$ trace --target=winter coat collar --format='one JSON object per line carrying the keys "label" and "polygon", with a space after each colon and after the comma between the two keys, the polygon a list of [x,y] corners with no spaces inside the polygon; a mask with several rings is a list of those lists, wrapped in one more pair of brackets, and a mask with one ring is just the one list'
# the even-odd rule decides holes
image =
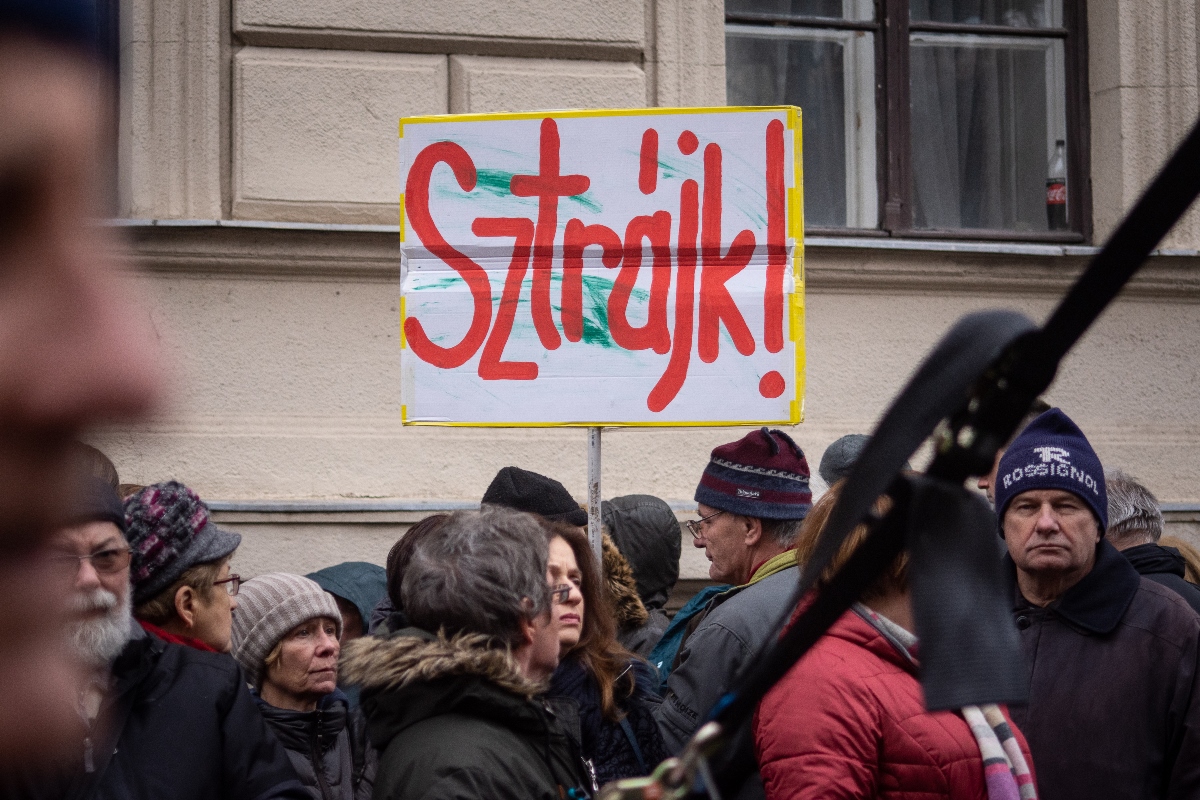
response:
{"label": "winter coat collar", "polygon": [[795,549],[791,549],[778,554],[755,566],[750,579],[746,585],[752,585],[787,568],[797,566],[797,557]]}
{"label": "winter coat collar", "polygon": [[884,662],[915,676],[918,670],[918,665],[915,659],[902,651],[902,645],[889,639],[870,622],[855,610],[849,610],[831,627],[826,635],[852,643],[866,650]]}
{"label": "winter coat collar", "polygon": [[[1106,635],[1115,630],[1135,596],[1140,585],[1141,578],[1129,561],[1106,540],[1101,540],[1097,546],[1095,563],[1092,570],[1047,608],[1075,627],[1093,635]],[[1012,586],[1014,601],[1014,611],[1026,608],[1030,605],[1021,594],[1016,582],[1016,569],[1010,555],[1005,554],[1004,559],[1007,574]]]}
{"label": "winter coat collar", "polygon": [[1184,578],[1186,571],[1186,563],[1176,548],[1163,547],[1154,543],[1148,543],[1120,551],[1139,574],[1172,574]]}
{"label": "winter coat collar", "polygon": [[316,710],[310,711],[298,711],[273,707],[254,692],[260,711],[286,748],[293,751],[306,752],[310,750],[310,744],[315,734],[322,753],[336,742],[338,736],[346,727],[348,719],[348,699],[339,689],[321,699]]}
{"label": "winter coat collar", "polygon": [[549,708],[533,699],[545,686],[524,677],[507,650],[487,647],[488,638],[480,635],[436,636],[415,628],[406,628],[387,638],[361,637],[348,644],[342,655],[340,673],[344,680],[361,688],[361,704],[368,721],[369,736],[376,747],[383,747],[402,731],[427,719],[449,714],[461,714],[494,722],[518,733],[542,737],[549,735]]}

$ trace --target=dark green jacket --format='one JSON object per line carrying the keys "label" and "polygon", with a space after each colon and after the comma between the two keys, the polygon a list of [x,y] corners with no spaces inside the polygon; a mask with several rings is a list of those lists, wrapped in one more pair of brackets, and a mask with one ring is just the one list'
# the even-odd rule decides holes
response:
{"label": "dark green jacket", "polygon": [[368,735],[381,754],[374,790],[374,800],[566,800],[589,797],[593,786],[579,753],[577,732],[571,732],[569,716],[558,713],[533,696],[542,688],[521,676],[506,652],[483,647],[483,637],[461,636],[448,641],[410,627],[389,638],[364,637],[348,645],[342,663],[343,676],[362,687],[362,707],[367,717]]}

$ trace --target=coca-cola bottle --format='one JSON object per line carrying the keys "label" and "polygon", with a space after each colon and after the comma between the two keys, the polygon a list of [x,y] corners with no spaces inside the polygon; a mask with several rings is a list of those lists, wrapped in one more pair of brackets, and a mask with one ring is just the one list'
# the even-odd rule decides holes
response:
{"label": "coca-cola bottle", "polygon": [[1049,164],[1046,185],[1046,205],[1048,225],[1049,230],[1068,230],[1067,211],[1065,148],[1065,140],[1056,140],[1054,154]]}

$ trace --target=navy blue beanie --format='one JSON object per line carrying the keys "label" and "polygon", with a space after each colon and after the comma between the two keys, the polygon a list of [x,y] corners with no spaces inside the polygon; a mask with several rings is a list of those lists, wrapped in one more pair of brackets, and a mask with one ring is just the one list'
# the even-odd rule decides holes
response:
{"label": "navy blue beanie", "polygon": [[996,511],[1002,526],[1006,508],[1014,497],[1026,491],[1052,489],[1068,491],[1078,496],[1090,507],[1100,524],[1101,536],[1107,528],[1107,500],[1103,467],[1087,439],[1077,425],[1058,408],[1052,408],[1039,416],[1014,440],[1002,457],[997,472],[995,486]]}

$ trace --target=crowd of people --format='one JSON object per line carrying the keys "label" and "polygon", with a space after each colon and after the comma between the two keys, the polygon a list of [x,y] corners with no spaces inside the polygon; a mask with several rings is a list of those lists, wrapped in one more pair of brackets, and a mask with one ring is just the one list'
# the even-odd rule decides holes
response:
{"label": "crowd of people", "polygon": [[[681,524],[667,502],[639,494],[603,502],[603,558],[597,558],[586,535],[587,514],[559,481],[515,466],[499,470],[477,510],[433,515],[412,526],[386,555],[387,568],[351,561],[304,576],[273,571],[245,579],[230,570],[242,537],[217,525],[196,492],[174,480],[141,487],[119,483],[113,464],[95,448],[77,444],[72,464],[82,490],[51,536],[51,560],[68,586],[67,641],[83,672],[74,690],[81,724],[58,758],[4,769],[0,785],[12,797],[313,798],[320,800],[594,797],[605,783],[647,775],[682,748],[758,653],[795,617],[794,592],[866,437],[848,437],[827,450],[820,473],[833,485],[814,503],[807,456],[786,432],[764,428],[713,450],[696,486],[696,517],[683,524],[709,561],[710,587],[671,618],[664,611],[679,571]],[[980,485],[994,500],[1015,626],[1029,670],[1029,703],[1018,707],[986,704],[929,712],[920,685],[920,648],[905,554],[898,556],[763,700],[753,722],[753,774],[737,796],[788,799],[914,797],[1015,799],[1122,797],[1181,798],[1200,794],[1200,588],[1186,580],[1186,557],[1161,543],[1163,521],[1155,496],[1132,476],[1103,467],[1081,430],[1058,408],[1031,415]],[[866,524],[851,533],[816,585],[819,590],[865,540]]]}
{"label": "crowd of people", "polygon": [[[606,532],[598,559],[582,529],[588,516],[558,480],[513,466],[499,471],[476,510],[434,515],[411,527],[386,555],[386,567],[348,561],[305,576],[272,571],[245,579],[234,571],[241,536],[218,525],[194,490],[172,479],[140,487],[123,484],[104,454],[77,441],[90,424],[145,414],[162,391],[153,333],[121,284],[103,228],[86,222],[103,207],[95,153],[110,129],[98,88],[95,19],[80,2],[0,0],[0,602],[5,647],[0,648],[0,796],[7,798],[378,798],[382,800],[594,797],[606,782],[645,775],[680,750],[795,613],[794,593],[865,439],[846,437],[825,451],[819,471],[830,490],[814,499],[806,453],[786,432],[762,428],[715,449],[698,473],[695,514],[684,526],[708,560],[711,583],[671,615],[667,605],[678,576],[682,530],[672,507],[648,494],[614,498],[600,509]],[[1008,580],[1011,616],[1029,683],[1028,703],[928,711],[920,688],[921,650],[906,556],[900,555],[762,701],[753,722],[743,798],[984,798],[993,799],[1200,798],[1200,564],[1185,542],[1168,542],[1157,500],[1136,478],[1103,465],[1082,431],[1061,409],[1033,412],[981,482],[997,514],[997,568]],[[850,558],[867,533],[864,526],[848,537],[814,591]]]}

